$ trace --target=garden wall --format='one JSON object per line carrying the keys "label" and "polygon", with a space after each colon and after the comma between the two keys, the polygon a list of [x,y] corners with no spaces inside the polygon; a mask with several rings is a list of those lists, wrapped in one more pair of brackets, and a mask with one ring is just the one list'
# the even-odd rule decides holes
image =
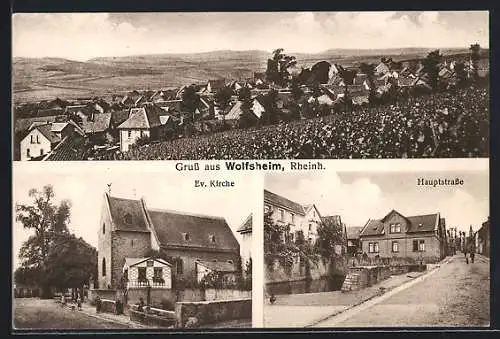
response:
{"label": "garden wall", "polygon": [[[151,304],[159,308],[164,306],[163,304],[168,303],[173,311],[173,305],[177,302],[190,301],[221,300],[251,298],[251,291],[244,291],[228,289],[208,289],[204,291],[199,289],[188,289],[177,291],[169,289],[151,288]],[[128,291],[127,301],[128,305],[133,305],[138,303],[141,296],[146,304],[147,301],[147,288],[135,288]]]}
{"label": "garden wall", "polygon": [[116,300],[119,296],[119,294],[117,290],[111,289],[89,289],[88,292],[88,300],[92,301],[93,303],[98,295],[101,299]]}
{"label": "garden wall", "polygon": [[129,312],[130,320],[138,322],[147,325],[151,325],[159,327],[170,327],[176,324],[176,315],[174,311],[167,311],[159,309],[150,308],[148,312],[139,312],[134,306]]}
{"label": "garden wall", "polygon": [[288,270],[280,264],[278,260],[275,260],[271,270],[266,264],[265,275],[266,282],[271,283],[295,281],[304,280],[308,278],[315,280],[331,275],[345,275],[345,263],[341,260],[332,264],[328,261],[319,260],[315,262],[310,261],[309,278],[307,270],[304,264],[300,264],[300,261],[295,261],[290,270]]}
{"label": "garden wall", "polygon": [[176,327],[180,328],[184,328],[188,322],[189,319],[194,317],[197,321],[196,327],[202,327],[206,325],[235,320],[252,318],[252,302],[251,298],[246,298],[244,299],[212,301],[188,302],[180,302],[176,303],[175,310],[177,320]]}

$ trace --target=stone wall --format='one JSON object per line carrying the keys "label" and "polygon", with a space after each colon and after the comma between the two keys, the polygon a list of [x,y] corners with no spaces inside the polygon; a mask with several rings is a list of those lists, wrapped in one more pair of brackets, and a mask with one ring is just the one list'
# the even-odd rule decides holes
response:
{"label": "stone wall", "polygon": [[265,269],[265,281],[268,283],[272,283],[303,280],[309,278],[314,280],[331,275],[343,275],[345,271],[345,263],[341,260],[332,264],[328,261],[318,260],[318,262],[314,262],[310,261],[309,277],[307,275],[308,273],[305,264],[301,264],[300,260],[295,260],[290,271],[287,271],[276,259],[271,270],[266,264]]}
{"label": "stone wall", "polygon": [[177,321],[176,327],[181,328],[185,328],[190,318],[196,318],[196,327],[200,327],[221,322],[243,319],[252,319],[252,302],[251,298],[245,298],[236,300],[216,301],[186,302],[180,302],[176,303],[175,309]]}
{"label": "stone wall", "polygon": [[210,301],[213,300],[226,300],[239,299],[252,298],[252,292],[250,291],[239,290],[227,289],[206,289],[204,292],[204,300]]}
{"label": "stone wall", "polygon": [[111,273],[111,283],[113,287],[117,287],[123,274],[123,268],[126,257],[133,258],[137,258],[146,257],[151,249],[151,236],[149,232],[136,232],[114,231],[112,235],[112,242],[111,265],[110,269]]}
{"label": "stone wall", "polygon": [[117,290],[111,289],[94,289],[88,291],[88,298],[91,302],[95,301],[95,300],[98,295],[101,299],[116,300],[119,296],[119,294]]}
{"label": "stone wall", "polygon": [[[177,292],[169,289],[151,288],[151,302],[154,307],[162,307],[162,302],[166,301],[170,304],[174,304],[177,302],[183,302],[190,301],[195,302],[199,301],[224,300],[247,298],[251,298],[251,291],[245,291],[225,289],[208,289],[204,291],[199,289],[187,289]],[[127,305],[133,305],[138,303],[141,296],[146,304],[147,301],[147,288],[135,288],[128,290],[127,301]]]}
{"label": "stone wall", "polygon": [[116,303],[114,300],[102,299],[101,308],[100,312],[108,313],[112,313],[115,314],[116,312]]}
{"label": "stone wall", "polygon": [[348,269],[348,273],[346,279],[342,288],[343,291],[356,290],[371,286],[389,278],[391,275],[391,270],[389,266],[379,266],[365,267],[359,266],[357,267],[352,267]]}
{"label": "stone wall", "polygon": [[146,325],[150,325],[167,328],[175,325],[176,321],[176,315],[174,311],[165,311],[160,309],[150,308],[147,313],[145,312],[139,312],[134,308],[129,310],[129,314],[130,320],[138,322]]}

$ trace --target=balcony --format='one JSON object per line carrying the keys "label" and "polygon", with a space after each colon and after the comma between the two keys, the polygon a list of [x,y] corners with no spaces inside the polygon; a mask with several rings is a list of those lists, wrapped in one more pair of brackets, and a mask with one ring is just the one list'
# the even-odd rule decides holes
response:
{"label": "balcony", "polygon": [[149,286],[152,288],[161,288],[170,289],[171,285],[166,282],[165,280],[161,279],[152,279],[150,280],[132,280],[127,282],[127,288],[144,288]]}

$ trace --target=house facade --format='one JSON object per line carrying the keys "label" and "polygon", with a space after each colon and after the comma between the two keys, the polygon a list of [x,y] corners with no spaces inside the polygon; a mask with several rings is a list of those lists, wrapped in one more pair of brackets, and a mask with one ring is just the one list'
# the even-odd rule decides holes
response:
{"label": "house facade", "polygon": [[242,261],[242,271],[244,272],[246,268],[246,264],[249,263],[252,257],[251,248],[252,250],[252,214],[250,214],[243,223],[237,230],[241,237],[240,248],[240,253]]}
{"label": "house facade", "polygon": [[124,276],[127,289],[134,288],[140,288],[148,286],[155,288],[172,289],[172,275],[171,264],[164,260],[159,258],[144,257],[142,258],[125,258],[125,262],[123,269]]}
{"label": "house facade", "polygon": [[352,257],[353,256],[362,251],[362,250],[360,242],[360,233],[363,227],[348,227],[346,228],[347,236],[347,251],[348,255]]}
{"label": "house facade", "polygon": [[118,127],[120,138],[120,152],[127,152],[131,145],[135,144],[138,139],[144,137],[155,139],[161,134],[160,112],[152,106],[144,106],[146,107],[134,108],[130,108],[129,117],[121,124]]}
{"label": "house facade", "polygon": [[21,140],[20,145],[20,161],[26,161],[41,157],[52,151],[53,148],[61,141],[61,137],[52,130],[51,124],[46,124],[42,125],[34,125],[30,130],[26,136]]}
{"label": "house facade", "polygon": [[488,257],[490,257],[490,219],[488,216],[488,220],[482,224],[482,226],[477,232],[478,244],[477,249],[478,253]]}
{"label": "house facade", "polygon": [[407,217],[396,211],[392,210],[385,216],[381,219],[370,219],[365,225],[360,233],[360,239],[362,251],[370,257],[390,258],[394,257],[417,260],[423,259],[427,263],[437,262],[445,256],[444,249],[445,239],[441,234],[443,227],[444,218],[440,218],[440,213],[425,215],[420,215]]}
{"label": "house facade", "polygon": [[300,204],[278,195],[267,190],[264,190],[264,213],[269,214],[272,220],[279,224],[290,226],[290,233],[283,236],[289,238],[284,240],[294,241],[297,237],[299,232],[302,232],[304,239],[313,245],[317,238],[317,230],[318,226],[321,222],[321,216],[315,205],[308,205],[304,206]]}
{"label": "house facade", "polygon": [[106,287],[115,288],[119,285],[123,277],[123,269],[126,258],[147,258],[151,250],[159,251],[163,258],[171,258],[172,270],[172,276],[187,278],[196,278],[197,273],[196,262],[200,261],[211,262],[222,262],[232,265],[236,268],[239,258],[240,246],[224,218],[211,216],[198,215],[182,212],[147,208],[144,198],[138,199],[126,199],[113,197],[106,193],[102,204],[98,246],[98,261],[99,285],[102,289]]}

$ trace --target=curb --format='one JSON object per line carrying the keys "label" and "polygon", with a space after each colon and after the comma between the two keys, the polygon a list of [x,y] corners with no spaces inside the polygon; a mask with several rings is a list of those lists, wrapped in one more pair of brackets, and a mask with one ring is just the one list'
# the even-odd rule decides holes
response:
{"label": "curb", "polygon": [[413,278],[400,284],[384,290],[382,294],[379,292],[356,303],[349,306],[343,310],[334,313],[324,317],[318,320],[316,320],[312,323],[305,326],[305,328],[312,327],[320,323],[329,319],[337,316],[341,314],[365,303],[373,299],[384,295],[395,289],[405,285],[416,280],[417,279],[425,277],[432,272],[441,267],[440,265],[449,263],[451,258],[448,259],[438,263],[439,266],[436,266],[430,270],[427,271],[423,274]]}

